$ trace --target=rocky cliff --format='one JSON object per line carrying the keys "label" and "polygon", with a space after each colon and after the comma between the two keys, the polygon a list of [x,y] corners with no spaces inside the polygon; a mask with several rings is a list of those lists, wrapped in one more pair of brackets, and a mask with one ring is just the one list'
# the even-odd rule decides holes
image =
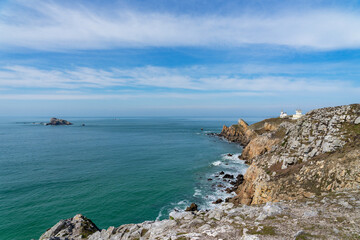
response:
{"label": "rocky cliff", "polygon": [[240,119],[237,124],[230,126],[231,127],[224,126],[219,136],[224,138],[229,141],[238,143],[245,147],[240,158],[246,160],[249,164],[253,158],[257,156],[261,155],[271,150],[272,146],[276,144],[285,136],[286,129],[292,120],[276,118],[271,119],[267,119],[249,126],[244,120]]}
{"label": "rocky cliff", "polygon": [[360,233],[360,104],[326,108],[314,110],[297,120],[274,118],[265,120],[249,126],[245,121],[241,120],[237,124],[230,127],[224,126],[220,136],[243,145],[244,149],[241,158],[246,159],[250,165],[242,181],[236,190],[236,196],[227,203],[219,204],[216,209],[184,212],[171,212],[169,220],[144,222],[137,224],[130,224],[99,230],[91,221],[80,215],[70,219],[61,221],[41,236],[41,240],[55,239],[59,240],[72,239],[106,240],[115,239],[169,239],[173,240],[198,239],[323,239],[359,239]]}
{"label": "rocky cliff", "polygon": [[[244,176],[245,182],[237,188],[237,195],[231,202],[247,204],[257,204],[266,202],[307,197],[326,191],[331,191],[347,189],[354,189],[360,186],[360,104],[319,109],[307,113],[303,118],[296,120],[285,120],[272,130],[259,134],[246,145],[243,156],[249,158],[252,163]],[[260,146],[267,146],[266,151]],[[252,151],[252,155],[246,154]]]}
{"label": "rocky cliff", "polygon": [[256,136],[254,131],[253,130],[249,128],[249,126],[244,120],[240,119],[238,122],[238,124],[228,127],[224,125],[222,131],[219,135],[220,136],[225,138],[230,141],[239,143],[243,145],[247,145],[250,141],[250,140]]}

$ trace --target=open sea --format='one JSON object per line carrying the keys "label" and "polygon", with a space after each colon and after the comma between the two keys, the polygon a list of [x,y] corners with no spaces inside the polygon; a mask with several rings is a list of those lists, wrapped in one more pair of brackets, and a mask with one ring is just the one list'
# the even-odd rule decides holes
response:
{"label": "open sea", "polygon": [[[174,209],[183,209],[194,201],[201,209],[214,207],[213,201],[221,197],[230,196],[216,186],[220,183],[227,184],[213,176],[222,171],[235,174],[245,173],[247,167],[237,157],[243,149],[236,144],[229,143],[216,137],[207,135],[207,133],[220,132],[224,124],[229,125],[236,123],[237,118],[117,118],[64,118],[75,124],[71,126],[46,126],[33,123],[48,122],[50,118],[1,118],[0,123],[0,240],[35,239],[60,220],[72,217],[77,213],[81,213],[92,220],[100,228],[144,221],[168,218],[168,213]],[[251,124],[263,118],[244,118]],[[227,153],[235,154],[230,158]]]}

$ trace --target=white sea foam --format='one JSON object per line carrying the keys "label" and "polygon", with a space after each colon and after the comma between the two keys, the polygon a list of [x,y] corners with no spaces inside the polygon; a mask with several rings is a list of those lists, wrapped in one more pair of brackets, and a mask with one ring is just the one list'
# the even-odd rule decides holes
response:
{"label": "white sea foam", "polygon": [[236,160],[232,160],[235,162],[239,164],[245,164],[245,160],[237,159]]}
{"label": "white sea foam", "polygon": [[212,163],[213,166],[217,166],[221,165],[222,162],[220,161],[216,161]]}
{"label": "white sea foam", "polygon": [[156,219],[156,221],[159,221],[164,219],[168,217],[171,212],[180,212],[185,211],[186,207],[188,207],[190,204],[191,203],[187,200],[182,200],[178,202],[173,202],[161,208]]}
{"label": "white sea foam", "polygon": [[[226,192],[226,188],[233,187],[228,181],[224,181],[221,174],[219,177],[219,172],[223,171],[227,174],[234,175],[235,179],[238,174],[244,174],[248,166],[244,164],[244,160],[239,159],[240,153],[236,153],[229,157],[228,154],[222,154],[220,158],[215,161],[211,163],[211,172],[208,172],[200,181],[200,186],[195,187],[193,197],[195,198],[172,203],[165,208],[161,210],[157,219],[161,219],[170,214],[170,212],[181,212],[185,210],[187,206],[189,206],[191,202],[197,202],[199,209],[212,209],[218,207],[218,204],[212,203],[218,199],[224,199],[235,196],[235,192],[229,193]],[[223,187],[217,187],[220,183]],[[209,177],[213,180],[208,181]]]}
{"label": "white sea foam", "polygon": [[197,196],[201,196],[202,194],[201,195],[201,190],[197,188],[195,188],[195,192],[193,196],[196,197]]}
{"label": "white sea foam", "polygon": [[179,202],[178,201],[177,205],[185,205],[189,202],[187,200],[183,200]]}
{"label": "white sea foam", "polygon": [[241,154],[242,153],[235,153],[237,154],[232,154],[232,156],[228,156],[228,154],[222,154],[222,159],[225,160],[229,160],[236,161],[240,160],[239,157]]}
{"label": "white sea foam", "polygon": [[156,221],[160,221],[162,219],[159,219],[163,216],[162,212],[164,211],[165,207],[165,206],[161,208],[159,212],[157,218],[156,216]]}

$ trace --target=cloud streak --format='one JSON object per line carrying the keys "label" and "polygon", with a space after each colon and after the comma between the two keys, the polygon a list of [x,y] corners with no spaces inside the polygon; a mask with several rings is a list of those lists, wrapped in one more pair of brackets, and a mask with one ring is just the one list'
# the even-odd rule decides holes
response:
{"label": "cloud streak", "polygon": [[[180,46],[191,47],[231,47],[252,44],[281,45],[298,48],[307,48],[323,50],[331,49],[360,48],[360,33],[357,29],[360,25],[360,14],[344,10],[324,9],[298,11],[297,9],[291,9],[286,12],[278,12],[271,15],[260,15],[242,13],[236,16],[232,15],[225,16],[219,15],[203,15],[197,16],[171,13],[141,12],[128,9],[119,9],[110,13],[79,5],[65,6],[58,3],[45,1],[37,1],[30,3],[21,2],[27,10],[20,12],[16,7],[3,10],[0,20],[0,49],[5,49],[17,47],[41,50],[107,49],[135,47],[176,47]],[[18,18],[21,13],[22,19]]]}
{"label": "cloud streak", "polygon": [[231,76],[218,74],[213,74],[209,76],[203,76],[207,68],[194,66],[187,68],[171,68],[150,66],[126,69],[115,68],[107,70],[88,68],[77,68],[69,70],[45,70],[32,67],[20,66],[9,66],[0,68],[0,88],[8,90],[2,92],[0,99],[66,99],[105,99],[151,97],[174,98],[218,97],[231,96],[266,96],[280,94],[288,94],[296,96],[304,94],[332,94],[345,91],[349,94],[360,94],[360,88],[351,81],[330,80],[294,77],[265,75],[256,77]]}

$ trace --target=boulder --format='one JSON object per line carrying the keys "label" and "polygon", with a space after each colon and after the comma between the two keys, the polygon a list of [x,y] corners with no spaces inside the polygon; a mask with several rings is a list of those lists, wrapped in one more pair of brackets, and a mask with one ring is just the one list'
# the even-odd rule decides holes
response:
{"label": "boulder", "polygon": [[235,177],[233,175],[229,174],[225,174],[223,177],[223,179],[228,178],[228,179],[232,179]]}
{"label": "boulder", "polygon": [[197,204],[193,203],[188,207],[187,207],[185,211],[197,211],[198,209],[198,208]]}
{"label": "boulder", "polygon": [[233,181],[229,183],[236,187],[240,185],[244,182],[244,176],[241,174],[240,174],[236,177],[236,181]]}
{"label": "boulder", "polygon": [[224,201],[222,199],[218,199],[215,201],[211,203],[216,204],[218,204]]}
{"label": "boulder", "polygon": [[354,122],[354,124],[360,124],[360,117],[357,117]]}
{"label": "boulder", "polygon": [[60,221],[55,225],[46,231],[40,238],[40,240],[50,240],[55,239],[59,240],[74,239],[81,239],[86,238],[90,235],[100,230],[90,219],[89,219],[80,214],[77,214],[72,218]]}

